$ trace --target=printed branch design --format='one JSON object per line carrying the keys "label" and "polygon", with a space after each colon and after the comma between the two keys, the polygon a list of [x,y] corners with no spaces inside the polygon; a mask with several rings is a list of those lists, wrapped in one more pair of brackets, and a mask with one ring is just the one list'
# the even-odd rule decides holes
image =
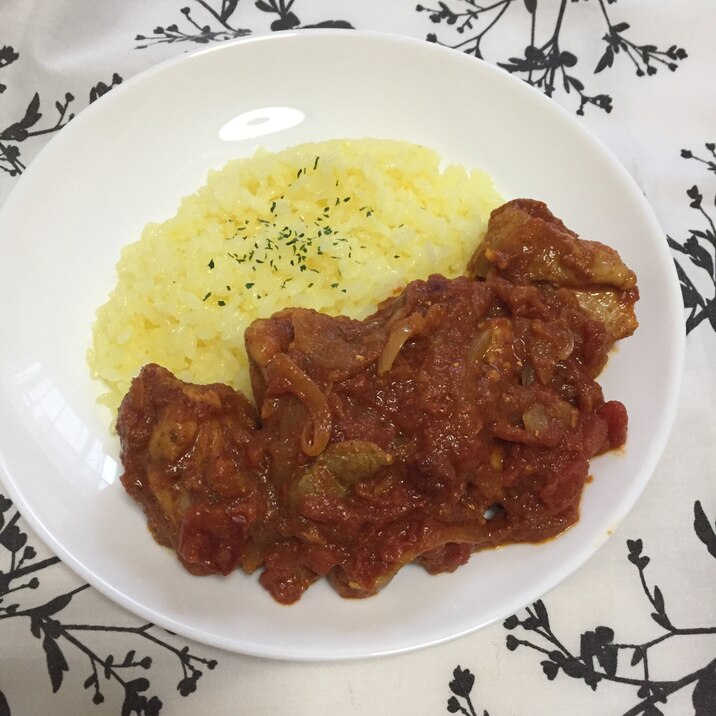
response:
{"label": "printed branch design", "polygon": [[[672,44],[665,52],[650,44],[638,45],[625,37],[623,33],[631,28],[627,22],[612,23],[607,11],[603,0],[598,0],[607,28],[607,33],[602,38],[606,44],[606,48],[594,71],[596,74],[613,65],[616,57],[620,52],[629,59],[635,70],[637,76],[653,75],[657,73],[659,64],[674,72],[678,67],[677,62],[687,58],[687,54],[684,49]],[[608,0],[610,5],[617,0]]]}
{"label": "printed branch design", "polygon": [[[165,26],[157,26],[150,35],[139,34],[134,39],[144,44],[137,45],[135,49],[145,49],[151,45],[184,42],[192,42],[202,44],[224,41],[246,36],[252,33],[251,29],[238,26],[232,19],[240,0],[223,0],[213,3],[208,0],[193,0],[196,7],[184,6],[180,11],[184,18],[182,30],[176,23]],[[352,25],[344,20],[328,20],[315,24],[302,25],[300,20],[292,9],[298,0],[255,0],[254,6],[262,12],[276,16],[269,28],[274,31],[302,28],[343,28],[352,29]]]}
{"label": "printed branch design", "polygon": [[[561,0],[551,33],[544,41],[537,42],[537,28],[545,25],[538,22],[539,0],[495,0],[482,5],[473,0],[452,0],[451,5],[462,8],[457,11],[441,0],[436,8],[417,5],[416,12],[427,13],[431,22],[452,27],[461,37],[453,43],[440,40],[436,33],[429,33],[426,39],[483,59],[483,41],[496,27],[509,10],[514,6],[530,14],[530,35],[522,56],[515,56],[496,64],[550,96],[562,88],[566,94],[574,93],[580,101],[575,113],[582,115],[589,104],[608,113],[612,111],[612,97],[606,94],[589,95],[582,80],[576,77],[570,70],[578,64],[578,57],[566,48],[566,41],[563,42],[564,20],[568,4],[574,4],[580,0]],[[614,66],[617,54],[629,59],[638,77],[655,75],[660,65],[675,72],[679,62],[687,57],[686,50],[674,45],[663,51],[650,44],[637,44],[624,34],[631,28],[627,22],[613,22],[606,7],[617,0],[597,0],[607,31],[601,38],[606,44],[605,50],[594,70],[595,74]]]}
{"label": "printed branch design", "polygon": [[[43,126],[40,121],[43,117],[40,94],[36,92],[28,104],[23,116],[0,131],[0,170],[12,177],[20,175],[26,168],[21,156],[21,145],[28,140],[56,132],[69,123],[76,115],[70,110],[70,106],[76,99],[70,92],[65,93],[64,98],[55,102],[54,106],[56,114],[55,120]],[[122,82],[122,78],[115,72],[109,85],[101,81],[89,90],[89,103],[93,102],[112,88]],[[0,50],[0,71],[19,59],[19,55],[11,46],[3,46]],[[7,89],[6,85],[0,83],[0,94]]]}
{"label": "printed branch design", "polygon": [[[639,701],[623,716],[659,716],[663,713],[658,704],[666,704],[671,695],[693,684],[692,700],[695,716],[705,716],[716,713],[716,657],[701,668],[673,680],[656,680],[652,678],[651,650],[657,645],[678,637],[716,635],[716,626],[700,627],[679,627],[674,625],[667,611],[664,595],[658,586],[649,587],[645,571],[651,559],[644,554],[642,540],[627,540],[628,559],[637,569],[642,589],[650,607],[652,620],[664,631],[646,642],[638,643],[616,641],[614,631],[606,626],[599,626],[581,634],[578,653],[570,649],[552,630],[546,605],[540,599],[525,610],[527,616],[521,617],[514,615],[505,620],[504,627],[511,631],[521,629],[531,634],[530,638],[519,638],[513,634],[506,635],[506,646],[511,652],[523,646],[543,655],[541,666],[546,678],[553,681],[561,673],[571,678],[583,681],[594,691],[602,680],[634,687]],[[716,531],[704,512],[701,503],[697,501],[694,506],[694,531],[711,555],[716,558]],[[623,665],[624,658],[629,660],[629,668],[633,671],[639,670],[641,674],[625,675]]]}
{"label": "printed branch design", "polygon": [[[475,676],[467,669],[463,669],[458,665],[453,672],[453,680],[449,683],[449,687],[453,695],[448,699],[447,706],[448,713],[459,713],[465,716],[478,716],[471,698],[471,694],[475,681]],[[482,716],[489,716],[489,714],[485,709]]]}
{"label": "printed branch design", "polygon": [[[713,289],[709,298],[705,297],[691,278],[682,264],[675,258],[675,264],[681,287],[684,306],[689,313],[686,319],[686,330],[688,334],[706,319],[716,332],[716,221],[713,214],[704,208],[704,195],[696,184],[685,192],[690,200],[689,206],[697,212],[703,227],[696,229],[690,229],[688,238],[682,241],[674,240],[671,236],[667,236],[668,245],[675,251],[687,257],[692,265],[701,271],[701,275]],[[716,174],[716,144],[711,142],[704,144],[708,155],[704,158],[687,149],[682,149],[681,157],[701,163],[707,171]]]}
{"label": "printed branch design", "polygon": [[[84,688],[91,691],[93,704],[104,703],[108,687],[119,687],[123,692],[122,715],[135,713],[139,716],[157,716],[164,705],[157,695],[150,694],[150,681],[144,674],[151,670],[154,660],[148,653],[138,655],[136,648],[128,649],[120,659],[113,654],[102,655],[92,645],[90,635],[97,632],[116,634],[118,647],[129,639],[143,643],[155,653],[173,656],[179,664],[181,675],[176,688],[185,697],[196,691],[198,682],[205,670],[213,670],[218,662],[191,653],[188,646],[176,647],[164,637],[165,632],[150,623],[139,626],[117,626],[78,624],[64,622],[61,613],[77,595],[88,588],[87,583],[51,599],[40,606],[24,607],[20,603],[23,591],[40,589],[40,580],[36,574],[60,562],[57,557],[35,561],[36,552],[18,525],[20,516],[9,500],[0,494],[0,555],[5,555],[7,569],[0,571],[0,624],[6,619],[27,619],[32,636],[41,640],[52,690],[55,694],[62,686],[64,674],[70,670],[70,663],[65,654],[69,646],[75,656],[85,658],[89,666],[89,674],[84,682]],[[10,709],[6,695],[0,691],[0,715],[10,715]]]}

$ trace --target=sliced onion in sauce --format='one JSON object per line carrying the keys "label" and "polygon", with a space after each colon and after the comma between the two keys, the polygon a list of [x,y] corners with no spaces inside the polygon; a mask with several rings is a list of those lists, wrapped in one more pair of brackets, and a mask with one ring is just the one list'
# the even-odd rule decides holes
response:
{"label": "sliced onion in sauce", "polygon": [[418,313],[414,313],[407,317],[397,322],[390,332],[388,338],[381,354],[378,360],[377,369],[378,376],[390,370],[398,354],[406,342],[414,335],[420,332],[424,326],[424,318]]}
{"label": "sliced onion in sauce", "polygon": [[524,411],[522,417],[526,431],[535,437],[545,433],[549,427],[549,418],[543,405],[537,403]]}
{"label": "sliced onion in sauce", "polygon": [[474,362],[481,361],[484,357],[491,344],[493,332],[493,328],[491,325],[480,330],[472,341],[468,353],[468,362]]}
{"label": "sliced onion in sauce", "polygon": [[575,344],[574,336],[572,332],[569,328],[565,328],[564,334],[565,340],[563,345],[559,351],[557,355],[560,360],[564,360],[570,356],[574,350]]}
{"label": "sliced onion in sauce", "polygon": [[305,405],[309,412],[311,420],[305,424],[301,436],[301,448],[306,455],[317,456],[326,448],[330,439],[332,429],[331,414],[325,395],[318,386],[293,360],[283,353],[278,353],[271,361],[268,367],[271,373],[276,373],[286,382],[286,390],[299,399]]}

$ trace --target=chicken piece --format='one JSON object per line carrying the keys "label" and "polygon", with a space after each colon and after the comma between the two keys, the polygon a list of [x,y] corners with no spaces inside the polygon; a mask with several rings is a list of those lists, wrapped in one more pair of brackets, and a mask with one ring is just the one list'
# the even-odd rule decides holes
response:
{"label": "chicken piece", "polygon": [[581,239],[552,214],[543,202],[525,199],[515,199],[492,211],[485,239],[468,263],[468,273],[484,278],[491,265],[497,266],[503,277],[516,283],[543,281],[562,286],[578,287],[597,285],[607,285],[624,291],[636,287],[636,276],[622,261],[614,249],[598,242]]}
{"label": "chicken piece", "polygon": [[333,381],[342,380],[359,371],[374,360],[381,352],[385,339],[384,321],[355,321],[343,316],[333,317],[310,309],[298,308],[289,308],[275,314],[268,319],[256,319],[245,331],[245,345],[250,359],[250,373],[254,397],[259,407],[264,401],[266,372],[271,361],[274,357],[283,353],[300,354],[315,367],[324,372],[326,379]]}
{"label": "chicken piece", "polygon": [[[409,284],[401,295],[385,300],[375,314],[361,322],[300,309],[288,309],[254,322],[245,335],[268,460],[268,480],[276,489],[278,533],[283,539],[267,552],[261,582],[279,601],[295,601],[311,583],[324,574],[343,597],[364,597],[381,590],[406,563],[417,561],[433,572],[457,568],[473,550],[508,541],[546,539],[574,523],[590,457],[610,447],[610,435],[619,440],[618,414],[597,415],[605,402],[591,374],[605,363],[608,345],[591,337],[596,323],[584,314],[573,294],[551,288],[516,285],[496,275],[482,281],[436,276]],[[495,502],[503,507],[493,520],[482,517]]]}
{"label": "chicken piece", "polygon": [[485,238],[469,261],[468,274],[477,278],[484,278],[492,271],[513,283],[528,284],[543,282],[572,290],[584,311],[605,325],[610,343],[633,334],[638,324],[633,307],[638,299],[635,274],[623,263],[616,250],[598,242],[581,239],[552,214],[544,203],[527,199],[516,199],[501,206],[492,213]]}
{"label": "chicken piece", "polygon": [[181,382],[159,366],[145,366],[122,404],[118,421],[125,472],[121,480],[130,495],[142,505],[156,540],[175,549],[184,566],[195,574],[264,568],[259,581],[281,604],[294,603],[311,584],[325,575],[342,597],[366,597],[382,589],[403,566],[414,561],[432,573],[454,570],[477,550],[520,541],[540,541],[560,534],[578,519],[580,500],[592,457],[625,444],[628,419],[625,407],[616,401],[606,402],[596,379],[615,340],[636,328],[633,307],[638,295],[634,276],[612,249],[579,239],[540,203],[518,199],[493,213],[485,242],[469,263],[472,276],[450,279],[437,275],[410,283],[401,294],[386,299],[372,316],[360,321],[293,307],[254,322],[244,334],[258,414],[245,397],[222,385],[198,386]]}
{"label": "chicken piece", "polygon": [[573,293],[583,311],[604,325],[609,343],[613,344],[617,341],[632,335],[638,326],[638,322],[634,310],[634,305],[638,297],[638,292],[636,288],[625,291],[603,287],[593,287],[595,288],[573,289]]}
{"label": "chicken piece", "polygon": [[152,534],[160,544],[173,548],[186,568],[194,574],[220,573],[227,574],[243,562],[247,566],[251,556],[250,527],[266,513],[265,493],[249,449],[257,427],[255,409],[244,396],[225,385],[198,386],[180,381],[164,368],[151,364],[144,367],[121,404],[117,424],[124,470],[121,480],[129,495],[142,505]]}

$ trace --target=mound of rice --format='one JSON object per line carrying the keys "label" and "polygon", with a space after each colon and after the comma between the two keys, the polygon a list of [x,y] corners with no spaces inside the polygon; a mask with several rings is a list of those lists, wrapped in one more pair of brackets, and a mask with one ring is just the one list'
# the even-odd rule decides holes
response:
{"label": "mound of rice", "polygon": [[399,141],[363,139],[305,144],[276,153],[258,151],[252,158],[235,160],[209,175],[206,185],[182,201],[176,215],[160,224],[148,224],[138,241],[125,247],[117,267],[118,282],[108,301],[98,310],[88,360],[94,377],[101,379],[109,390],[99,400],[115,412],[133,377],[148,361],[162,364],[183,379],[199,383],[226,382],[250,395],[247,360],[243,340],[244,329],[256,318],[268,316],[284,307],[299,306],[361,318],[375,311],[376,304],[413,280],[435,273],[454,276],[464,272],[469,257],[484,232],[490,211],[502,202],[488,175],[453,165],[441,169],[439,155],[430,149]]}

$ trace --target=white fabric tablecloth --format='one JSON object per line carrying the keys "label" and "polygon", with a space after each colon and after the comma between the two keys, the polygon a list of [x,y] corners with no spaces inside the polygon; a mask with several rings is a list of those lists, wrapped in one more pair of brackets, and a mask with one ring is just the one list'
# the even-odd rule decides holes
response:
{"label": "white fabric tablecloth", "polygon": [[[148,626],[87,586],[46,550],[0,491],[0,715],[57,714],[311,714],[433,714],[508,715],[716,714],[716,411],[716,206],[716,91],[716,5],[710,0],[498,0],[480,4],[470,0],[325,0],[124,0],[4,0],[0,5],[0,203],[48,140],[99,95],[162,60],[234,38],[318,25],[390,32],[435,41],[482,58],[536,84],[528,64],[545,60],[537,48],[560,48],[555,60],[574,80],[568,93],[560,78],[538,87],[581,120],[621,161],[651,202],[671,247],[682,285],[687,346],[685,375],[675,427],[657,471],[634,510],[587,565],[536,604],[487,629],[440,646],[401,656],[334,664],[274,662],[222,652]],[[54,640],[39,638],[33,615],[56,629]]]}

